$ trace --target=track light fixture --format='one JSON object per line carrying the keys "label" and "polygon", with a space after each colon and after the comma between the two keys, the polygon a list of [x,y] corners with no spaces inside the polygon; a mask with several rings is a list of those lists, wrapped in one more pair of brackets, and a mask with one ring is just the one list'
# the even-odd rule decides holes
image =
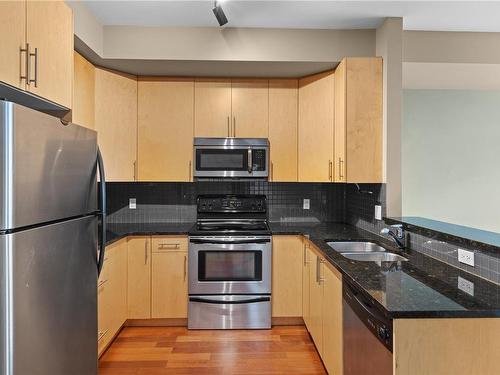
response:
{"label": "track light fixture", "polygon": [[218,1],[214,1],[214,6],[212,10],[220,26],[222,26],[229,22],[228,21],[228,20],[222,8],[222,7]]}

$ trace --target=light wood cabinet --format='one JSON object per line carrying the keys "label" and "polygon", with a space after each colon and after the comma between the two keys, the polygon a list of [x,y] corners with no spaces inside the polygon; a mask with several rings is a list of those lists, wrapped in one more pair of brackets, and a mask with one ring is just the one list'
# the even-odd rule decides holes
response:
{"label": "light wood cabinet", "polygon": [[137,144],[137,82],[135,77],[99,68],[95,68],[95,129],[98,133],[98,143],[103,157],[106,170],[106,177],[108,181],[134,181]]}
{"label": "light wood cabinet", "polygon": [[152,269],[152,318],[170,318],[174,319],[187,318],[188,294],[187,261],[188,253],[186,237],[173,237],[168,236],[153,238]]}
{"label": "light wood cabinet", "polygon": [[231,80],[196,80],[194,84],[194,133],[195,137],[231,137]]}
{"label": "light wood cabinet", "polygon": [[71,9],[62,1],[1,1],[0,6],[0,48],[2,52],[0,58],[0,80],[15,87],[25,90],[70,109],[72,105],[73,59],[73,19]]}
{"label": "light wood cabinet", "polygon": [[299,82],[299,109],[298,132],[298,181],[303,182],[333,182],[334,133],[334,72],[327,72],[303,78]]}
{"label": "light wood cabinet", "polygon": [[133,237],[128,240],[128,285],[127,289],[128,303],[127,313],[129,319],[146,319],[151,318],[151,237]]}
{"label": "light wood cabinet", "polygon": [[310,279],[311,259],[313,258],[313,254],[309,249],[309,243],[307,239],[303,238],[303,252],[302,275],[302,307],[303,319],[305,324],[308,329],[311,327],[310,300],[310,290],[309,292]]}
{"label": "light wood cabinet", "polygon": [[272,317],[302,317],[302,283],[303,249],[301,237],[295,236],[287,236],[282,235],[273,237],[272,283]]}
{"label": "light wood cabinet", "polygon": [[323,348],[321,356],[327,370],[330,375],[343,375],[343,326],[342,303],[342,277],[340,273],[331,266],[325,263],[322,269],[323,273]]}
{"label": "light wood cabinet", "polygon": [[95,68],[92,63],[91,63],[78,53],[74,51],[74,73],[73,94],[72,117],[72,122],[92,129],[96,128],[95,127]]}
{"label": "light wood cabinet", "polygon": [[0,1],[0,60],[0,81],[21,89],[25,90],[26,80],[20,78],[26,75],[25,53],[20,50],[25,48],[26,40],[26,1]]}
{"label": "light wood cabinet", "polygon": [[232,137],[255,138],[268,138],[269,110],[269,84],[268,80],[232,80]]}
{"label": "light wood cabinet", "polygon": [[298,80],[269,80],[269,130],[270,152],[270,181],[293,182],[297,181],[297,143],[298,121]]}
{"label": "light wood cabinet", "polygon": [[340,63],[335,72],[335,181],[353,183],[381,183],[383,178],[382,173],[382,104],[383,96],[382,58],[346,58]]}
{"label": "light wood cabinet", "polygon": [[98,281],[98,353],[100,356],[119,331],[127,319],[127,243],[124,239],[106,247],[106,254],[103,269]]}
{"label": "light wood cabinet", "polygon": [[311,250],[308,250],[313,253],[311,255],[310,253],[312,261],[309,270],[309,286],[310,314],[308,329],[312,337],[318,351],[321,355],[323,349],[323,282],[322,277],[324,265],[324,260],[317,254]]}
{"label": "light wood cabinet", "polygon": [[138,100],[138,176],[140,181],[192,181],[192,175],[194,96],[194,82],[190,80],[177,79],[169,80],[141,80],[139,81]]}

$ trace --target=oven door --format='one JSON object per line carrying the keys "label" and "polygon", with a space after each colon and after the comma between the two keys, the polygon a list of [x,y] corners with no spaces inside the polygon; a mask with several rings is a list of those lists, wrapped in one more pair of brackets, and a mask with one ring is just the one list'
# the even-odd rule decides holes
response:
{"label": "oven door", "polygon": [[228,295],[235,294],[271,294],[271,271],[272,253],[271,238],[267,237],[191,237],[189,247],[189,295],[195,295],[224,294]]}
{"label": "oven door", "polygon": [[243,178],[247,177],[260,178],[268,178],[268,155],[267,148],[260,148],[236,146],[195,146],[194,151],[194,170],[193,175],[197,178]]}

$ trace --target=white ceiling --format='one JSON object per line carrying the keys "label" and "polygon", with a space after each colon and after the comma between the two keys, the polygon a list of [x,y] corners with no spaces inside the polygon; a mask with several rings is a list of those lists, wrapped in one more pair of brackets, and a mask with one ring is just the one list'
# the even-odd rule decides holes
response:
{"label": "white ceiling", "polygon": [[[228,27],[298,28],[327,28],[332,29],[373,28],[378,26],[386,16],[403,17],[405,30],[500,32],[500,1],[314,1],[260,1],[224,0],[221,4],[229,20]],[[140,1],[118,0],[107,1],[95,0],[84,0],[99,21],[104,25],[164,26],[169,27],[217,27],[218,25],[212,11],[213,1]]]}

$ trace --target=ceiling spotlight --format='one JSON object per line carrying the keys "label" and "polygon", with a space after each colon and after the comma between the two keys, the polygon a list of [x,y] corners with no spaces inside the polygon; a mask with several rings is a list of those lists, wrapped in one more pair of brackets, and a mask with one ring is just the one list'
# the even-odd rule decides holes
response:
{"label": "ceiling spotlight", "polygon": [[218,1],[214,1],[214,6],[212,10],[220,26],[222,26],[229,22],[221,6]]}

